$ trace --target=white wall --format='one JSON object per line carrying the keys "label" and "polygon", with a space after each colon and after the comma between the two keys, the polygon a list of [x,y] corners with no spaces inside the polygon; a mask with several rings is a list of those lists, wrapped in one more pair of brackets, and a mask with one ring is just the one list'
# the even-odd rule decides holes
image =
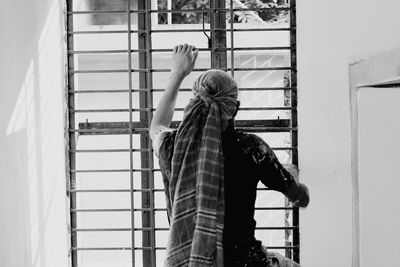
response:
{"label": "white wall", "polygon": [[298,63],[299,109],[299,139],[300,179],[310,187],[311,201],[309,208],[301,212],[301,223],[302,245],[301,258],[303,266],[351,266],[352,246],[352,203],[350,127],[349,81],[348,64],[354,60],[372,52],[383,51],[400,45],[400,18],[398,14],[400,2],[396,0],[377,1],[367,0],[340,1],[318,0],[299,0],[297,4]]}
{"label": "white wall", "polygon": [[360,266],[366,267],[383,266],[392,266],[394,258],[377,255],[396,255],[400,248],[398,241],[400,237],[400,233],[397,229],[400,224],[400,215],[396,211],[398,207],[398,188],[400,188],[400,181],[398,177],[398,165],[400,142],[398,135],[400,128],[398,116],[400,112],[398,102],[400,98],[400,88],[365,88],[358,91],[358,118],[359,144],[358,148],[359,156],[359,194],[360,222]]}
{"label": "white wall", "polygon": [[41,267],[68,266],[68,250],[65,184],[65,159],[63,123],[63,61],[63,28],[62,1],[39,0],[35,1],[22,0],[24,1],[5,1],[0,10],[0,103],[1,107],[0,118],[0,239],[0,267],[27,267],[36,266]]}

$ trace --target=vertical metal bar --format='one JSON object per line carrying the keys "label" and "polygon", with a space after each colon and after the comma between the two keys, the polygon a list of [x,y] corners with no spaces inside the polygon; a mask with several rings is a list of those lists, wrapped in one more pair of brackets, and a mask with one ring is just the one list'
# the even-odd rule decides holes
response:
{"label": "vertical metal bar", "polygon": [[128,70],[129,102],[129,150],[130,148],[129,157],[130,161],[129,165],[130,185],[130,195],[131,217],[131,248],[132,266],[135,267],[136,262],[135,251],[135,233],[134,229],[135,224],[134,203],[134,192],[133,159],[133,131],[132,126],[133,128],[132,120],[133,116],[132,111],[133,106],[132,95],[132,72],[130,71],[132,67],[132,61],[131,63],[132,56],[131,52],[132,48],[131,41],[131,0],[127,0],[127,13],[128,42]]}
{"label": "vertical metal bar", "polygon": [[[227,69],[227,53],[226,49],[223,51],[218,51],[218,49],[222,48],[226,48],[226,11],[217,11],[216,8],[225,8],[226,4],[226,0],[210,0],[211,4],[210,17],[211,39],[212,40],[211,55],[211,67],[219,69]],[[219,30],[214,30],[217,28]]]}
{"label": "vertical metal bar", "polygon": [[[295,130],[291,130],[292,147],[296,148],[292,152],[292,164],[298,166],[298,136],[297,127],[298,125],[297,114],[297,55],[296,51],[297,47],[296,34],[296,0],[290,0],[290,27],[291,65],[292,69],[291,74],[291,87],[295,89],[291,91],[291,104],[293,108],[291,112],[291,125]],[[293,249],[293,257],[294,261],[300,263],[300,244],[299,221],[299,209],[295,208],[293,211],[292,224],[296,227],[293,233],[293,246],[298,247],[298,249]]]}
{"label": "vertical metal bar", "polygon": [[234,23],[234,19],[233,4],[233,0],[230,0],[230,31],[231,39],[230,37],[231,45],[231,50],[230,48],[231,56],[231,74],[233,78],[234,76],[234,70],[235,66],[234,55],[234,29],[233,31]]}
{"label": "vertical metal bar", "polygon": [[[74,191],[76,188],[76,173],[70,171],[76,169],[76,156],[75,152],[70,152],[69,157],[69,184],[70,200],[70,210],[76,210],[76,194]],[[77,250],[72,249],[72,248],[77,247],[77,232],[71,231],[71,265],[73,267],[77,267],[78,263]],[[68,131],[69,140],[68,141],[68,147],[69,151],[76,151],[76,133],[74,132]],[[70,229],[74,229],[77,228],[77,213],[71,211],[70,216]],[[75,109],[75,95],[72,93],[68,93],[68,110]],[[74,75],[70,74],[68,70],[68,76],[67,80],[68,86],[68,92],[75,89],[74,86]],[[68,130],[75,127],[75,113],[68,113]],[[67,40],[67,49],[72,51],[74,48],[74,35],[68,35]],[[74,69],[74,54],[69,54],[67,59],[68,61],[68,69]],[[73,29],[73,15],[67,15],[67,25],[69,31]],[[73,11],[73,0],[67,0],[67,13]]]}
{"label": "vertical metal bar", "polygon": [[[152,68],[152,40],[151,31],[152,27],[151,12],[151,4],[150,0],[147,0],[146,11],[147,25],[146,29],[147,45],[147,73],[147,91],[148,89],[147,98],[147,105],[148,109],[147,114],[147,119],[148,125],[145,126],[149,129],[152,119],[153,97],[153,79],[151,70]],[[147,153],[148,157],[148,168],[151,170],[148,174],[148,184],[146,184],[145,189],[150,188],[149,196],[150,204],[149,224],[151,231],[149,231],[150,236],[151,256],[151,266],[154,267],[156,266],[156,253],[155,248],[156,244],[155,229],[154,192],[154,172],[153,151]],[[151,148],[151,142],[148,131],[146,136],[147,140],[148,148]]]}
{"label": "vertical metal bar", "polygon": [[[284,233],[285,233],[285,246],[290,247],[292,246],[292,242],[293,234],[292,230],[286,229]],[[290,90],[284,90],[283,92],[284,102],[284,106],[287,107],[291,107],[291,94]],[[291,217],[293,211],[291,210],[285,210],[285,216],[284,221],[285,227],[289,227],[292,226]],[[291,78],[291,74],[288,70],[284,75],[283,87],[290,87]],[[288,258],[292,258],[292,254],[293,254],[291,249],[286,249],[285,252],[285,256]],[[285,207],[290,207],[290,203],[288,199],[286,197],[285,199]],[[292,156],[292,151],[288,151],[288,152],[291,158]]]}
{"label": "vertical metal bar", "polygon": [[[147,0],[145,1],[138,1],[138,9],[147,11],[138,13],[138,30],[146,31],[138,34],[138,47],[141,52],[139,52],[139,69],[147,69],[147,72],[139,72],[139,89],[149,89],[149,80],[148,75],[150,71],[148,63],[149,57],[148,58],[149,51],[148,40],[150,31],[146,28],[149,26],[150,14]],[[151,90],[145,90],[139,93],[139,108],[143,109],[140,113],[140,125],[147,128],[149,124],[149,112],[148,100]],[[145,151],[140,152],[141,158],[141,168],[145,169],[150,168],[150,153]],[[142,227],[147,228],[151,227],[151,212],[147,210],[142,210]],[[152,241],[152,231],[146,231],[142,233],[142,247],[151,247]],[[145,149],[150,147],[150,142],[148,132],[140,132],[140,148]],[[147,209],[151,206],[151,192],[141,192],[142,204],[142,208]],[[141,183],[142,189],[150,189],[150,172],[145,172],[141,172]],[[152,260],[152,251],[147,249],[142,251],[143,255],[143,266],[151,266]]]}
{"label": "vertical metal bar", "polygon": [[[209,47],[211,50],[211,67],[212,69],[216,68],[217,63],[215,59],[215,51],[214,53],[215,47],[214,41],[215,23],[215,10],[214,1],[216,0],[210,0],[209,3],[210,7],[209,14],[210,32]],[[211,47],[210,45],[211,43]]]}

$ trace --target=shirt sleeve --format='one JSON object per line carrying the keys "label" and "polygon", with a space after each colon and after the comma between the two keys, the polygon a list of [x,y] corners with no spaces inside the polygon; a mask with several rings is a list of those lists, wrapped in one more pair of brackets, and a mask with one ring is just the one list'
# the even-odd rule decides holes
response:
{"label": "shirt sleeve", "polygon": [[307,207],[309,202],[309,192],[307,186],[297,181],[292,173],[296,172],[297,177],[297,170],[293,170],[293,166],[290,171],[282,165],[269,145],[259,137],[255,136],[254,144],[255,150],[253,154],[253,160],[255,160],[256,166],[256,171],[262,183],[267,187],[272,190],[278,191],[284,194],[295,206],[302,207]]}
{"label": "shirt sleeve", "polygon": [[175,137],[176,135],[176,130],[172,130],[168,128],[165,128],[157,133],[153,141],[153,147],[156,154],[159,160],[159,164],[161,171],[165,191],[167,210],[168,219],[170,218],[171,210],[172,210],[171,199],[169,192],[169,186],[171,171],[171,161],[173,153]]}
{"label": "shirt sleeve", "polygon": [[172,129],[164,127],[165,128],[161,128],[157,133],[155,133],[154,139],[152,143],[154,152],[157,157],[159,158],[160,153],[160,149],[165,137],[169,135],[170,134],[167,134],[172,132]]}
{"label": "shirt sleeve", "polygon": [[255,164],[255,170],[256,174],[264,185],[270,189],[275,191],[279,191],[287,196],[289,189],[297,186],[297,182],[293,176],[279,161],[277,157],[271,148],[264,140],[259,137],[255,135],[249,135],[246,142],[247,149],[247,153],[250,154],[252,160]]}
{"label": "shirt sleeve", "polygon": [[[155,148],[159,163],[160,168],[163,176],[164,184],[168,189],[169,185],[169,180],[171,169],[171,162],[173,154],[175,138],[176,134],[176,130],[167,129],[167,130],[162,131],[154,137],[153,145]],[[154,141],[157,143],[154,145]]]}

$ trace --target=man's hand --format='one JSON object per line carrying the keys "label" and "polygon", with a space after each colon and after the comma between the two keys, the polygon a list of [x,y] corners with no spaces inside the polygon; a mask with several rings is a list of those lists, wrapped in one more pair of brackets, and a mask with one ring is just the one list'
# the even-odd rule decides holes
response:
{"label": "man's hand", "polygon": [[198,53],[194,46],[186,44],[182,45],[174,46],[172,58],[171,75],[175,75],[180,78],[184,78],[186,76],[193,70],[196,59],[197,59]]}
{"label": "man's hand", "polygon": [[301,183],[296,182],[291,186],[290,186],[285,195],[286,195],[291,202],[292,202],[293,206],[304,208],[308,206],[310,200],[309,191],[307,186]]}

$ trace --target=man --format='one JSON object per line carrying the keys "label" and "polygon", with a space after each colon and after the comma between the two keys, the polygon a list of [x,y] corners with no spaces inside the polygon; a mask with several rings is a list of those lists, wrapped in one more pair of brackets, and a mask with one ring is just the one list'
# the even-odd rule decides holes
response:
{"label": "man", "polygon": [[[308,187],[296,181],[290,173],[280,164],[271,148],[258,136],[237,131],[234,126],[234,119],[239,107],[237,84],[229,74],[220,70],[210,70],[203,73],[197,78],[192,88],[194,97],[185,108],[183,120],[178,129],[173,132],[169,127],[173,116],[178,91],[182,81],[193,69],[198,53],[193,46],[185,44],[176,46],[173,51],[171,73],[168,84],[155,112],[150,129],[150,134],[155,152],[158,157],[164,181],[170,229],[167,246],[165,266],[193,266],[261,267],[272,266],[270,256],[260,242],[254,238],[255,222],[253,218],[257,184],[260,181],[270,189],[282,192],[295,206],[306,207],[309,201]],[[277,262],[282,266],[286,263],[294,263],[276,255]]]}

